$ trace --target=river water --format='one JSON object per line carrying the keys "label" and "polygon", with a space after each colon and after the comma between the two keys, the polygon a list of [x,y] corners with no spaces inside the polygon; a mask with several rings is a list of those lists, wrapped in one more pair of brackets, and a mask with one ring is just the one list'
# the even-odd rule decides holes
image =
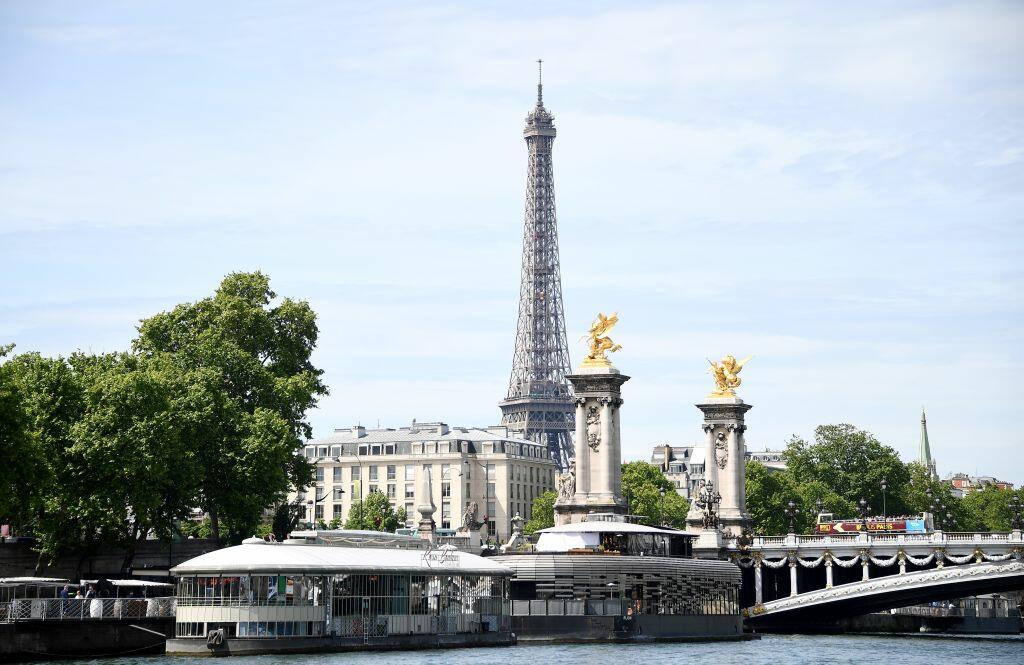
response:
{"label": "river water", "polygon": [[[524,645],[508,648],[437,650],[426,651],[318,654],[311,655],[237,657],[216,661],[228,665],[270,665],[276,663],[291,665],[356,665],[387,663],[406,665],[503,665],[511,663],[530,665],[567,665],[574,662],[592,665],[649,665],[687,662],[702,665],[724,665],[730,663],[749,665],[786,665],[802,663],[859,663],[910,665],[947,665],[953,663],[971,663],[975,665],[1014,665],[1024,663],[1024,637],[1006,636],[889,635],[885,636],[841,635],[834,636],[766,635],[760,640],[736,643],[696,643],[632,645]],[[106,659],[90,661],[107,665],[210,665],[210,658],[156,657]]]}

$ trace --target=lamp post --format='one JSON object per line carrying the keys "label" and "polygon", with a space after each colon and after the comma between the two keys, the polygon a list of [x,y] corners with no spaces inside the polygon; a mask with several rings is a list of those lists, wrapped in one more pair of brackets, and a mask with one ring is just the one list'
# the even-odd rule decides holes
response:
{"label": "lamp post", "polygon": [[666,491],[663,487],[659,489],[660,499],[660,504],[661,524],[665,525],[667,522],[665,514],[665,501]]}
{"label": "lamp post", "polygon": [[1021,513],[1024,506],[1016,495],[1013,496],[1009,504],[1009,507],[1013,514],[1013,518],[1011,524],[1011,529],[1016,530],[1020,530],[1022,527],[1022,517]]}
{"label": "lamp post", "polygon": [[883,503],[883,520],[887,517],[886,492],[888,487],[886,479],[882,478],[880,485],[882,493]]}
{"label": "lamp post", "polygon": [[789,534],[795,534],[796,522],[797,517],[802,513],[793,500],[790,500],[784,512],[789,521]]}
{"label": "lamp post", "polygon": [[868,533],[867,516],[870,512],[870,507],[865,499],[861,498],[858,503],[858,509],[860,517],[863,532]]}

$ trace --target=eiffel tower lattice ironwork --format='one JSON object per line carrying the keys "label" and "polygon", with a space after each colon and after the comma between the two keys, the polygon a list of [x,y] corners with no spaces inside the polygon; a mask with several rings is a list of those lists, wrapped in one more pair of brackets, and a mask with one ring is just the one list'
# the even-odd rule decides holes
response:
{"label": "eiffel tower lattice ironwork", "polygon": [[518,436],[546,444],[561,472],[568,471],[573,457],[574,406],[571,388],[566,378],[570,365],[563,309],[552,164],[552,147],[556,133],[552,114],[543,106],[542,81],[538,79],[536,107],[527,115],[524,135],[528,149],[528,173],[525,212],[520,299],[514,358],[507,397],[500,403],[503,423]]}

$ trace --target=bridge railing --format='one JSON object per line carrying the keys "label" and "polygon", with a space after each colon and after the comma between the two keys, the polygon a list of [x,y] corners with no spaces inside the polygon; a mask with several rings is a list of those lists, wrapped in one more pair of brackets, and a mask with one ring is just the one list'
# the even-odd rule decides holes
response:
{"label": "bridge railing", "polygon": [[[922,544],[926,543],[940,545],[947,543],[988,543],[1001,544],[1024,542],[1019,532],[1005,533],[973,532],[948,532],[936,531],[929,534],[878,533],[822,534],[775,536],[754,536],[749,546],[756,549],[765,548],[781,548],[807,546],[813,547],[820,546],[865,544]],[[726,543],[730,548],[738,549],[738,540],[736,536],[726,536]]]}
{"label": "bridge railing", "polygon": [[100,598],[92,599],[16,599],[0,604],[0,623],[8,623],[20,621],[54,621],[110,619],[131,619],[173,617],[175,613],[175,597],[162,597],[160,598],[138,599],[127,598],[119,599]]}

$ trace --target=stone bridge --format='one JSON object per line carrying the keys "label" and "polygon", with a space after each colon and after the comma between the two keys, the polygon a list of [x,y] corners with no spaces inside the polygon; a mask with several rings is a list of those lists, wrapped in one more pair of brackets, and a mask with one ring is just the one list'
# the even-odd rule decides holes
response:
{"label": "stone bridge", "polygon": [[1024,560],[1024,539],[1019,529],[1008,533],[951,533],[907,534],[793,535],[774,537],[754,537],[750,543],[743,543],[734,538],[726,541],[728,556],[743,568],[744,586],[741,604],[746,607],[766,606],[770,602],[811,592],[866,582],[878,578],[909,575],[917,571]]}
{"label": "stone bridge", "polygon": [[810,626],[818,625],[825,626],[835,620],[890,608],[991,592],[1024,589],[1024,561],[1009,560],[1001,563],[971,563],[883,577],[812,591],[759,604],[744,610],[745,624],[759,630],[805,630]]}

